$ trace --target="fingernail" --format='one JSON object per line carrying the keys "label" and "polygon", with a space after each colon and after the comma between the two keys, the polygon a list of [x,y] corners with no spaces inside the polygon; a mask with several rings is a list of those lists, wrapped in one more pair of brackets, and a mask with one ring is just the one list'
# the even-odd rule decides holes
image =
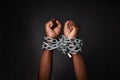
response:
{"label": "fingernail", "polygon": [[65,23],[69,23],[70,21],[69,20]]}
{"label": "fingernail", "polygon": [[58,19],[57,21],[56,19],[56,23],[59,23]]}

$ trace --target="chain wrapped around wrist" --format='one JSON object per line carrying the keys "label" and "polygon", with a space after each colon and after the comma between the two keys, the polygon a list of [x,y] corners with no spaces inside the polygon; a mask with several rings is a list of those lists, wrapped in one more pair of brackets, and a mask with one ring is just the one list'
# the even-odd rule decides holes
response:
{"label": "chain wrapped around wrist", "polygon": [[66,56],[66,54],[71,58],[72,57],[71,54],[76,54],[80,52],[82,52],[83,41],[80,39],[74,38],[70,39],[63,35],[58,39],[59,40],[48,37],[44,37],[44,40],[46,41],[43,42],[42,49],[48,49],[49,50],[58,49],[58,50],[63,52],[63,54],[65,54]]}

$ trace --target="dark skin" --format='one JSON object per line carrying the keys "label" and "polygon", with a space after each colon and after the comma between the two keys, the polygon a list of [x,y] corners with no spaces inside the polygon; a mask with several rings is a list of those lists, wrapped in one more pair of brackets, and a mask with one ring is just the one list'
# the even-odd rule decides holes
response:
{"label": "dark skin", "polygon": [[[39,80],[51,80],[52,64],[52,59],[53,51],[47,50],[43,50],[40,62],[39,69]],[[77,80],[88,80],[88,78],[85,64],[83,59],[81,55],[79,54],[72,54],[72,58],[74,67],[74,70],[76,77]],[[56,38],[60,35],[61,29],[61,23],[57,20],[53,19],[51,20],[45,24],[45,28],[46,34],[47,37]],[[68,20],[69,21],[65,22],[64,29],[64,35],[70,39],[75,38],[77,37],[80,29],[80,27],[73,22],[74,21]]]}

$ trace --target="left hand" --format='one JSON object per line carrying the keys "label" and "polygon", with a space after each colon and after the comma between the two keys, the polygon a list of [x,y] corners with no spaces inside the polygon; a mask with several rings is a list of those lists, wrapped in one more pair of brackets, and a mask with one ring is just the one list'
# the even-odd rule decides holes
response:
{"label": "left hand", "polygon": [[64,35],[68,38],[70,39],[75,38],[78,36],[80,30],[80,26],[79,26],[72,21],[71,20],[67,20],[69,21],[65,22],[64,29]]}

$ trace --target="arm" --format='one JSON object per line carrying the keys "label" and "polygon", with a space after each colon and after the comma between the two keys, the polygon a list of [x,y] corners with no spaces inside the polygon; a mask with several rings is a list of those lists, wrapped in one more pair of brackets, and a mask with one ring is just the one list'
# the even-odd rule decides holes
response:
{"label": "arm", "polygon": [[52,68],[52,59],[53,51],[45,50],[43,50],[40,63],[39,72],[39,80],[50,80],[51,76]]}
{"label": "arm", "polygon": [[[72,54],[73,58],[74,72],[75,70],[76,79],[79,80],[88,80],[86,68],[84,61],[81,55],[79,54]],[[64,28],[64,35],[70,39],[75,38],[77,37],[80,29],[80,26],[79,26],[72,21],[70,20],[66,22]]]}
{"label": "arm", "polygon": [[74,69],[76,77],[77,80],[88,80],[87,75],[86,67],[82,57],[78,52],[78,54],[74,54],[72,55],[73,57],[73,61]]}
{"label": "arm", "polygon": [[[39,80],[50,80],[51,79],[52,65],[52,59],[53,51],[51,50],[52,51],[44,49],[42,53],[42,54],[39,67],[39,73],[38,77],[39,75]],[[51,20],[45,24],[45,26],[46,36],[52,38],[56,38],[60,35],[61,29],[61,23],[57,20],[53,19]]]}
{"label": "arm", "polygon": [[50,80],[51,76],[52,68],[52,57],[53,51],[45,50],[43,50],[40,62],[39,73],[39,80]]}

